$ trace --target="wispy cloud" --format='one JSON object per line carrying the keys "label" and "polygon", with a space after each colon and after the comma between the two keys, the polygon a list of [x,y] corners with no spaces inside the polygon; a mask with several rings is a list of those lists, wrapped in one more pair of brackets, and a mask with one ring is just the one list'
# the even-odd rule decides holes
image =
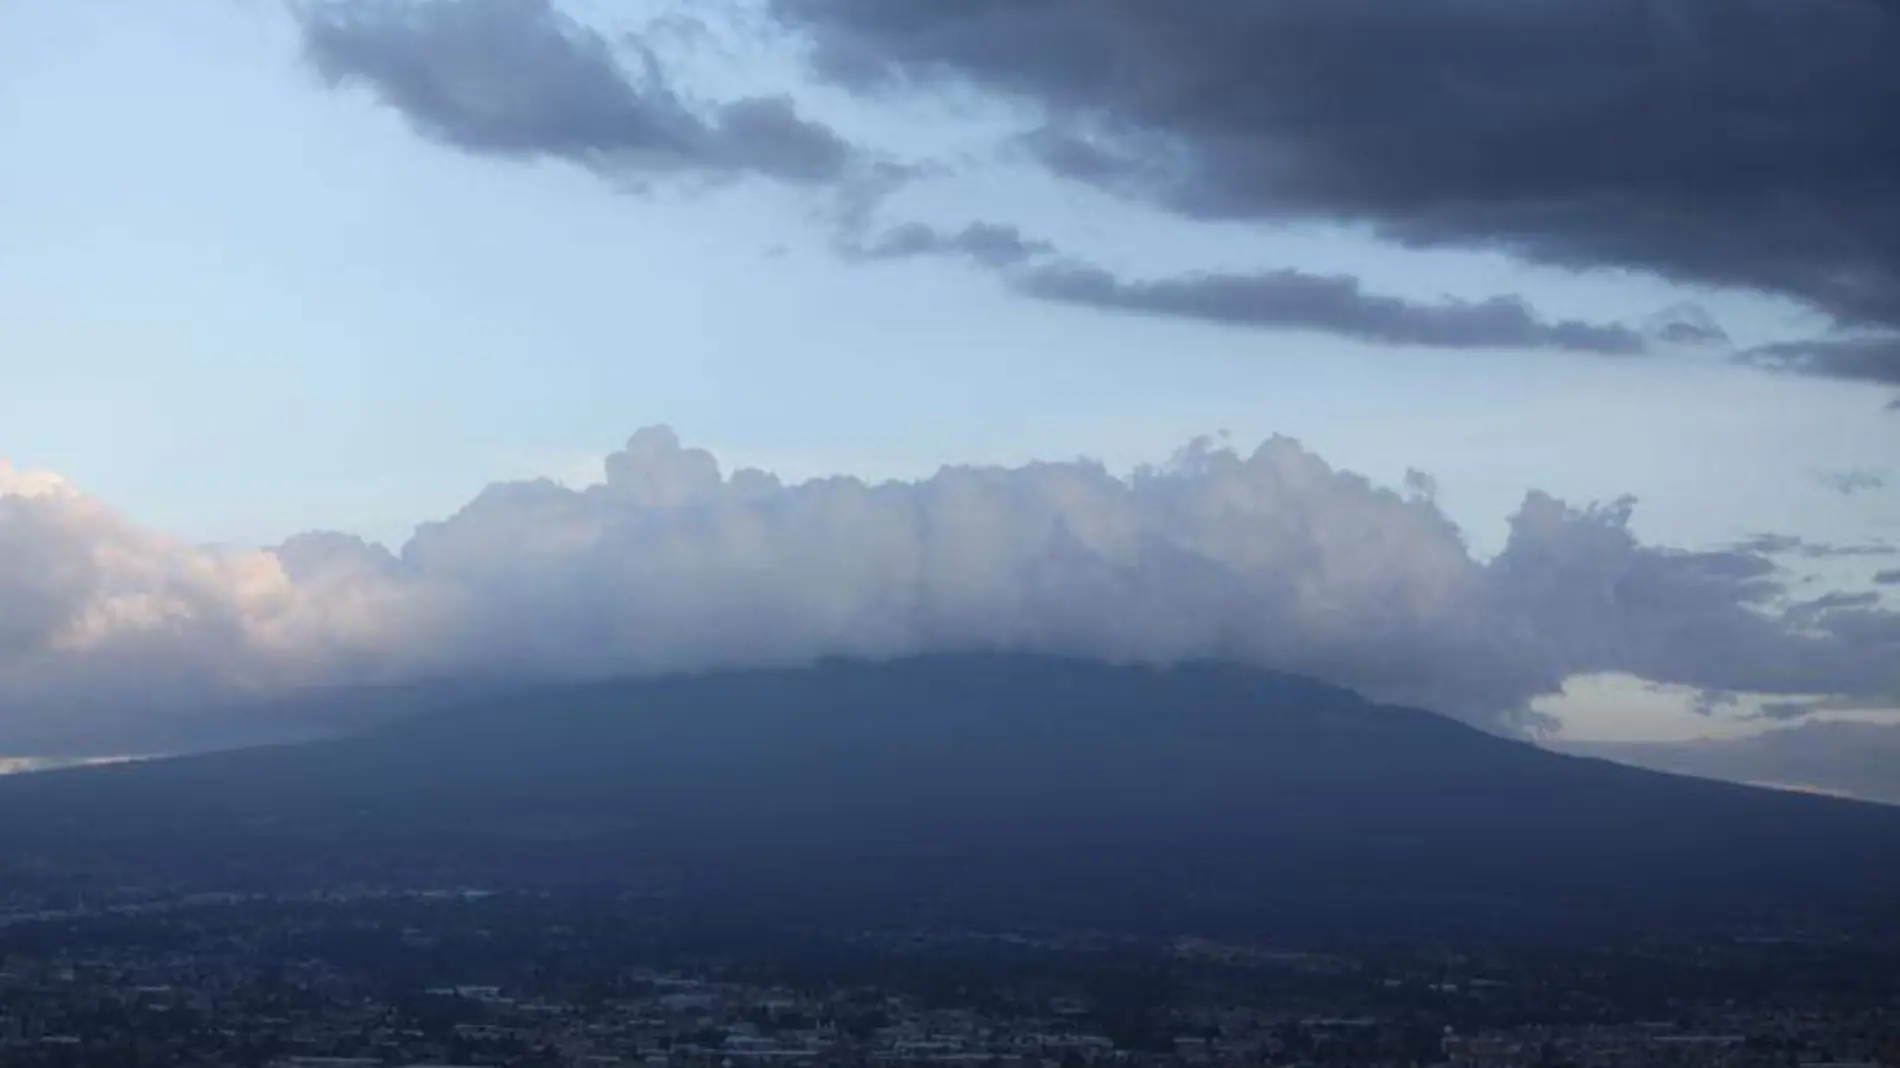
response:
{"label": "wispy cloud", "polygon": [[[1650,339],[1635,329],[1618,324],[1544,320],[1519,296],[1498,296],[1476,301],[1445,300],[1427,304],[1367,291],[1357,278],[1287,269],[1249,273],[1205,273],[1138,281],[1120,278],[1106,270],[1061,256],[1053,244],[1025,236],[1016,226],[978,221],[951,232],[911,221],[867,239],[848,236],[840,243],[847,255],[859,260],[893,260],[926,257],[964,258],[1000,272],[1014,291],[1036,299],[1118,313],[1185,319],[1243,328],[1316,331],[1388,345],[1468,349],[1552,349],[1602,355],[1634,355],[1649,351]],[[1692,330],[1679,319],[1666,325]]]}
{"label": "wispy cloud", "polygon": [[1322,276],[1292,269],[1252,274],[1202,274],[1148,281],[1128,281],[1089,266],[1055,265],[1030,271],[1017,280],[1018,290],[1042,299],[1121,312],[1191,318],[1224,325],[1315,330],[1390,345],[1475,349],[1552,349],[1607,355],[1635,355],[1647,349],[1643,335],[1626,327],[1574,321],[1546,322],[1521,298],[1503,296],[1474,301],[1415,302],[1366,292],[1358,280],[1348,276]]}

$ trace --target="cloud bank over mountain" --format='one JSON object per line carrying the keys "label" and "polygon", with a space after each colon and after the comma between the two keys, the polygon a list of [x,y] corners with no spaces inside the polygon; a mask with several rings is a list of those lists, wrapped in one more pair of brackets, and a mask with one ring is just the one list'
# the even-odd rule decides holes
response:
{"label": "cloud bank over mountain", "polygon": [[1642,544],[1631,531],[1628,501],[1578,508],[1533,490],[1512,518],[1508,545],[1488,561],[1474,557],[1420,475],[1402,490],[1382,488],[1279,437],[1248,454],[1197,441],[1164,463],[1121,477],[1090,461],[944,469],[926,480],[872,484],[841,477],[788,485],[761,470],[722,472],[714,456],[649,427],[605,461],[603,482],[576,490],[545,480],[492,485],[454,515],[421,527],[399,553],[337,533],[300,536],[272,550],[222,551],[187,545],[142,528],[55,478],[0,468],[0,602],[10,607],[0,634],[0,751],[24,755],[98,738],[168,710],[278,697],[324,687],[455,680],[544,681],[727,666],[794,664],[829,655],[894,656],[925,651],[1024,650],[1156,662],[1215,657],[1309,675],[1509,732],[1535,726],[1529,703],[1582,673],[1617,672],[1713,692],[1900,706],[1900,616],[1872,596],[1795,597],[1771,553],[1747,547],[1694,552]]}

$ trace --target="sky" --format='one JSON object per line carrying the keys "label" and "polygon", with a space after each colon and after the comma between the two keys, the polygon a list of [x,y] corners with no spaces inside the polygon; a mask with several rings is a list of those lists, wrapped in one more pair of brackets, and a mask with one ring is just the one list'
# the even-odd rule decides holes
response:
{"label": "sky", "polygon": [[1900,15],[1883,0],[1322,4],[1306,0],[965,4],[917,0],[575,0],[73,0],[0,6],[0,596],[0,755],[82,757],[178,747],[175,710],[494,671],[565,677],[968,646],[1049,648],[1140,660],[1219,655],[1304,672],[1510,733],[1590,743],[1780,736],[1834,719],[1897,722],[1900,717],[1900,92]]}

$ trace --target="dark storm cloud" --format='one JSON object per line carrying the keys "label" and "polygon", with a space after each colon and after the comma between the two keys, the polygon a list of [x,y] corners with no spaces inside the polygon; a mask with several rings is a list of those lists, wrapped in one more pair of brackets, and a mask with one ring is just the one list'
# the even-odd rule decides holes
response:
{"label": "dark storm cloud", "polygon": [[1647,345],[1642,335],[1626,327],[1571,321],[1545,322],[1520,298],[1500,296],[1477,302],[1447,301],[1430,305],[1366,292],[1357,278],[1283,270],[1251,274],[1200,274],[1149,281],[1126,281],[1094,266],[1052,265],[1019,276],[1015,285],[1023,292],[1047,300],[1125,312],[1189,318],[1230,325],[1320,330],[1362,340],[1401,345],[1467,348],[1540,348],[1619,355],[1642,353]]}
{"label": "dark storm cloud", "polygon": [[[299,10],[306,54],[315,69],[333,84],[362,83],[428,137],[471,152],[504,156],[561,158],[620,172],[755,173],[791,182],[814,183],[840,179],[853,160],[853,150],[832,129],[801,118],[787,98],[766,97],[698,107],[675,91],[651,53],[622,48],[556,11],[547,0],[431,0],[402,4],[379,0],[345,0],[305,5]],[[622,58],[630,50],[637,61],[631,65]]]}
{"label": "dark storm cloud", "polygon": [[[1841,155],[1856,113],[1837,114],[1806,135],[1786,129],[1789,107],[1710,89],[1735,74],[1714,47],[1702,75],[1681,75],[1648,36],[1668,31],[1696,41],[1717,22],[1736,34],[1769,15],[1717,18],[1697,9],[1665,28],[1627,4],[1595,14],[1551,0],[1421,8],[1279,0],[1239,8],[1223,0],[1187,0],[1166,10],[1133,0],[952,5],[900,0],[777,0],[777,9],[815,32],[821,69],[856,87],[960,76],[1038,105],[1044,125],[1024,144],[1054,170],[1209,217],[1311,217],[1366,221],[1407,244],[1490,246],[1558,264],[1641,266],[1681,278],[1745,285],[1806,298],[1864,326],[1900,323],[1892,282],[1892,195],[1859,190],[1881,163]],[[1366,293],[1355,279],[1286,271],[1129,280],[1084,264],[1055,263],[1055,249],[1008,226],[977,222],[955,233],[909,223],[867,241],[859,224],[906,173],[883,173],[830,128],[802,117],[788,96],[700,104],[684,97],[643,41],[611,39],[540,0],[314,0],[299,8],[309,62],[332,83],[364,85],[426,136],[477,154],[568,159],[619,177],[756,175],[838,189],[848,200],[837,248],[858,260],[954,255],[1003,271],[1025,295],[1112,310],[1269,328],[1312,329],[1388,344],[1631,354],[1662,346],[1725,345],[1727,333],[1691,305],[1642,332],[1619,324],[1545,320],[1516,296],[1429,304]],[[1873,380],[1900,380],[1900,347],[1884,338],[1756,348],[1745,359],[1794,372]],[[1699,106],[1726,116],[1721,132],[1669,125]],[[1798,20],[1797,43],[1840,31],[1832,17]],[[1780,158],[1781,149],[1810,142],[1823,159],[1810,168]],[[1810,93],[1840,90],[1826,79]]]}
{"label": "dark storm cloud", "polygon": [[[1333,220],[1367,224],[1406,246],[1491,248],[1554,266],[1636,268],[1678,280],[1778,293],[1823,308],[1843,324],[1885,331],[1900,325],[1900,52],[1900,6],[1887,0],[1427,0],[1411,4],[1373,0],[964,0],[774,0],[784,22],[809,34],[820,71],[863,92],[967,81],[1023,103],[1043,126],[1030,147],[1054,170],[1207,218]],[[1791,370],[1890,381],[1900,378],[1893,346],[1787,355]]]}

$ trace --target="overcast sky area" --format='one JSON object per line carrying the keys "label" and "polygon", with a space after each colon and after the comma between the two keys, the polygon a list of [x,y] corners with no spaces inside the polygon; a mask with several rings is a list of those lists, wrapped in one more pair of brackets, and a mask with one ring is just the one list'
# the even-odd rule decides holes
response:
{"label": "overcast sky area", "polygon": [[1019,648],[1157,661],[1214,655],[1313,675],[1510,734],[1593,743],[1801,737],[1802,785],[1828,786],[1826,740],[1900,737],[1900,64],[1900,10],[1884,0],[1508,0],[1400,5],[1342,0],[729,0],[343,0],[67,0],[0,7],[0,767],[217,743],[183,720],[333,686],[556,678],[959,648]]}

